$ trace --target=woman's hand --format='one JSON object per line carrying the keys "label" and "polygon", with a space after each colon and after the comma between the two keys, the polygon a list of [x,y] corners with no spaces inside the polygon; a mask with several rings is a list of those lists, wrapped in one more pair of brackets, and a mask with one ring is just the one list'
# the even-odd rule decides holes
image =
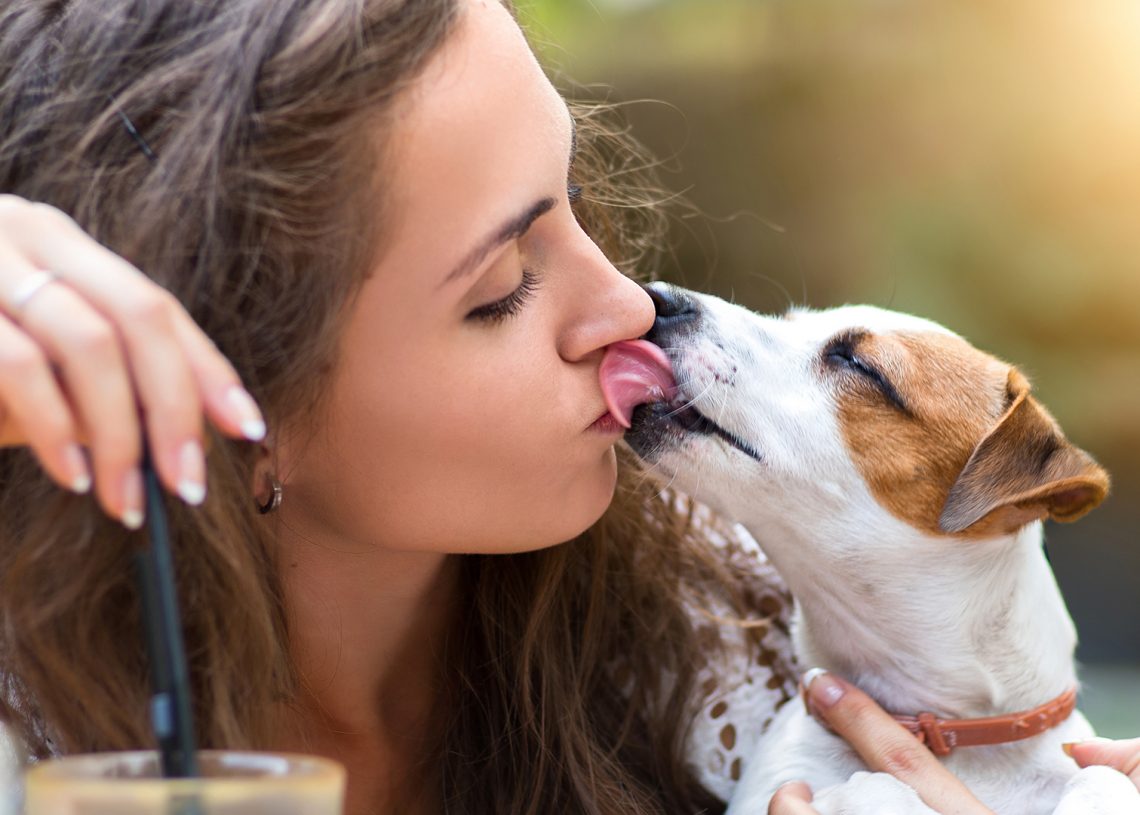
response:
{"label": "woman's hand", "polygon": [[[927,805],[943,815],[994,815],[964,785],[939,762],[931,752],[864,693],[829,672],[816,674],[806,689],[809,708],[814,715],[850,743],[871,770],[890,774],[915,790]],[[811,792],[805,784],[793,783],[780,788],[770,803],[768,815],[812,815],[817,812],[811,805]]]}
{"label": "woman's hand", "polygon": [[768,811],[770,815],[818,815],[818,811],[810,805],[813,799],[812,791],[806,783],[796,781],[785,784],[780,787],[770,801]]}
{"label": "woman's hand", "polygon": [[1095,765],[1103,765],[1114,769],[1128,776],[1140,790],[1140,738],[1116,741],[1098,738],[1066,745],[1066,751],[1076,762],[1082,768]]}
{"label": "woman's hand", "polygon": [[133,529],[142,524],[141,423],[145,424],[154,465],[163,484],[191,504],[201,503],[205,494],[202,414],[228,435],[259,441],[266,429],[258,407],[241,385],[235,371],[172,295],[84,233],[70,218],[57,209],[0,194],[0,446],[28,445],[54,481],[79,494],[94,488],[103,510]]}

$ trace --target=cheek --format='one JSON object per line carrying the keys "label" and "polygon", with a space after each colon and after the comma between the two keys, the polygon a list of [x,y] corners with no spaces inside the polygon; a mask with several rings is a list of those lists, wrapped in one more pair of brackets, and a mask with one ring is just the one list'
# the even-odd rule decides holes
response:
{"label": "cheek", "polygon": [[483,552],[521,551],[554,544],[574,537],[600,516],[612,497],[616,468],[612,449],[585,436],[568,402],[581,402],[557,377],[558,370],[537,354],[482,354],[466,365],[457,354],[426,358],[409,353],[373,360],[371,365],[345,366],[330,396],[327,430],[314,440],[292,477],[291,491],[303,502],[315,524],[341,536],[401,548]]}

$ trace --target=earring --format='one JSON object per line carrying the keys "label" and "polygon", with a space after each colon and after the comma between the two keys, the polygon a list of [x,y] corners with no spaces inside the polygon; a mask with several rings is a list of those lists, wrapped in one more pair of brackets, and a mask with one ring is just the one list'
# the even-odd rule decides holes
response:
{"label": "earring", "polygon": [[265,515],[277,510],[281,504],[283,497],[283,488],[281,483],[273,476],[269,476],[271,487],[271,495],[264,504],[260,503],[257,504],[259,513]]}

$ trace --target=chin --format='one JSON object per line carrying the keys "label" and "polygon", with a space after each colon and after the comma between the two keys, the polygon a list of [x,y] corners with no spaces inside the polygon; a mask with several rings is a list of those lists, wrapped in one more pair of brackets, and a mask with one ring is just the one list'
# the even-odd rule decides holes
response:
{"label": "chin", "polygon": [[558,503],[562,509],[558,516],[558,530],[552,530],[553,534],[546,538],[550,542],[534,548],[546,548],[573,540],[593,526],[604,514],[612,502],[617,482],[617,464],[615,451],[611,447],[592,472],[587,473],[567,490],[555,496],[552,500]]}
{"label": "chin", "polygon": [[611,447],[604,456],[597,473],[591,480],[586,489],[582,504],[584,508],[582,516],[580,529],[570,537],[575,537],[596,523],[604,514],[613,500],[617,482],[617,463],[615,450]]}

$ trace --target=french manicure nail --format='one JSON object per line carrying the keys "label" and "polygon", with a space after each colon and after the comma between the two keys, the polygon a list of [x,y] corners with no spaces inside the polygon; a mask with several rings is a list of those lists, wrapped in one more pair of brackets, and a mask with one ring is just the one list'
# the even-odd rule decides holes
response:
{"label": "french manicure nail", "polygon": [[263,418],[253,398],[245,389],[238,385],[232,385],[226,393],[226,399],[237,414],[242,435],[249,441],[261,441],[266,436],[266,426]]}
{"label": "french manicure nail", "polygon": [[73,443],[66,446],[63,453],[65,465],[69,479],[69,489],[73,492],[79,494],[85,494],[91,489],[92,481],[87,462],[79,445]]}
{"label": "french manicure nail", "polygon": [[809,706],[824,709],[830,708],[842,698],[847,691],[842,682],[822,668],[813,668],[804,674],[802,682],[809,701]]}
{"label": "french manicure nail", "polygon": [[206,467],[203,451],[200,443],[192,439],[185,442],[179,452],[179,480],[177,486],[177,491],[180,497],[188,504],[194,506],[200,505],[203,501],[206,493],[205,480],[205,471]]}
{"label": "french manicure nail", "polygon": [[142,527],[143,521],[143,485],[141,473],[136,467],[128,471],[123,481],[123,494],[124,508],[120,519],[124,526],[134,531]]}

